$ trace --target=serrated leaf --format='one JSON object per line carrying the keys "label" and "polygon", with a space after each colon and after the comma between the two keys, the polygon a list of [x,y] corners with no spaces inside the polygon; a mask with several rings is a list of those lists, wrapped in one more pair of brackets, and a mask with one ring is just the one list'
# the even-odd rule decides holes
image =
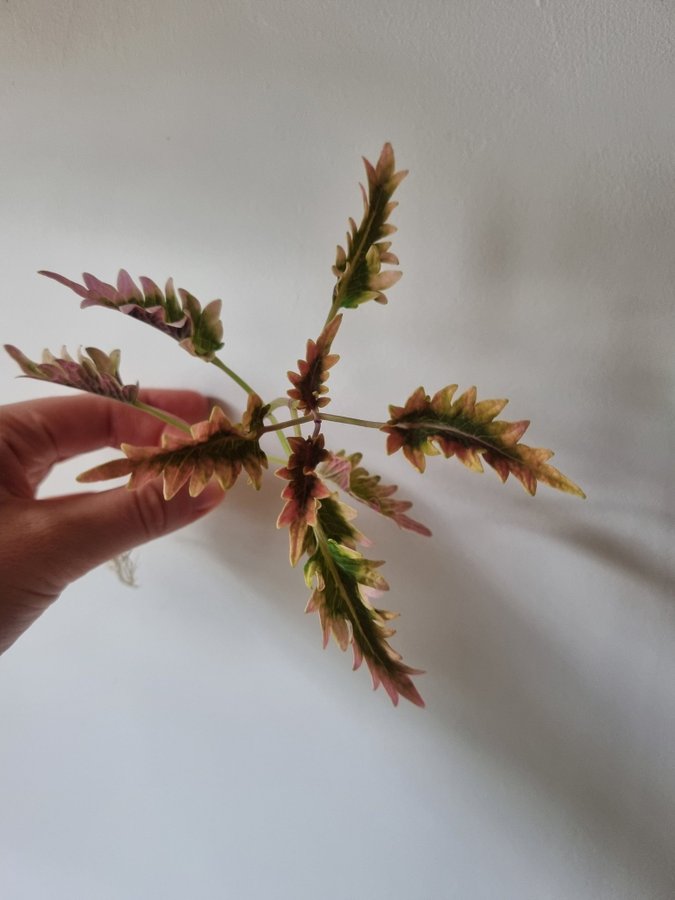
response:
{"label": "serrated leaf", "polygon": [[297,402],[298,408],[306,414],[310,414],[327,405],[330,401],[326,395],[328,391],[326,383],[329,377],[329,370],[339,361],[339,355],[329,353],[343,317],[338,315],[326,325],[318,339],[308,341],[305,360],[298,360],[298,373],[288,371],[288,377],[293,387],[287,391],[289,397]]}
{"label": "serrated leaf", "polygon": [[357,515],[356,510],[339,500],[337,491],[321,501],[318,513],[318,520],[323,533],[329,535],[331,539],[354,550],[358,545],[370,546],[371,541],[367,538],[352,524]]}
{"label": "serrated leaf", "polygon": [[401,695],[420,706],[424,704],[409,676],[420,672],[403,664],[399,656],[386,641],[394,632],[388,624],[395,614],[373,607],[365,592],[388,590],[388,584],[377,570],[382,563],[366,559],[355,547],[363,538],[350,522],[356,513],[333,496],[316,473],[317,468],[328,456],[321,433],[316,437],[290,439],[292,453],[287,466],[275,473],[290,482],[281,495],[287,500],[277,525],[289,525],[291,565],[295,564],[304,552],[309,557],[304,568],[305,580],[313,591],[306,610],[320,613],[325,646],[332,632],[343,651],[352,643],[355,669],[365,657],[375,688],[382,683],[394,704]]}
{"label": "serrated leaf", "polygon": [[246,423],[258,419],[257,410],[264,408],[259,397],[253,393],[249,398],[247,412],[242,423],[232,424],[219,406],[213,406],[209,420],[192,425],[189,435],[163,435],[161,447],[139,447],[121,444],[125,457],[110,461],[80,474],[78,481],[88,483],[129,475],[129,489],[137,489],[158,476],[163,476],[165,500],[170,500],[188,481],[190,496],[198,496],[212,479],[216,480],[225,492],[232,487],[243,469],[247,472],[252,484],[259,490],[263,470],[267,465],[267,459],[259,444],[260,430],[250,430]]}
{"label": "serrated leaf", "polygon": [[332,481],[348,494],[382,515],[392,519],[398,526],[425,536],[430,536],[431,532],[426,526],[407,515],[407,511],[412,507],[412,502],[393,498],[393,494],[398,490],[398,486],[382,484],[380,476],[371,474],[361,465],[362,453],[346,454],[344,450],[330,455],[329,459],[319,467],[319,475]]}
{"label": "serrated leaf", "polygon": [[202,309],[200,302],[191,294],[183,289],[179,289],[177,297],[172,278],[167,280],[164,293],[151,278],[140,276],[141,288],[137,286],[126,271],[121,269],[115,286],[101,281],[87,272],[83,276],[83,286],[57,273],[45,271],[39,273],[68,287],[83,299],[80,307],[99,306],[115,309],[131,317],[146,323],[177,340],[190,353],[209,362],[222,347],[223,327],[220,318],[222,300],[213,300]]}
{"label": "serrated leaf", "polygon": [[137,398],[139,390],[138,385],[124,385],[119,374],[120,350],[113,350],[109,355],[94,347],[86,348],[86,355],[79,351],[77,360],[73,359],[64,346],[58,358],[45,349],[40,363],[32,361],[13,345],[4,345],[5,350],[20,367],[25,376],[36,379],[74,388],[98,395],[133,404]]}
{"label": "serrated leaf", "polygon": [[290,437],[289,442],[292,452],[286,465],[275,472],[278,477],[290,481],[280,495],[286,501],[277,521],[277,528],[289,526],[290,549],[289,553],[291,565],[295,565],[304,551],[306,535],[309,527],[316,525],[319,501],[330,496],[331,491],[316,474],[316,466],[328,456],[324,446],[324,438],[321,434],[316,437],[303,438],[299,437]]}
{"label": "serrated leaf", "polygon": [[396,632],[389,624],[396,614],[373,606],[367,594],[388,590],[388,584],[377,570],[383,563],[366,559],[363,555],[328,535],[321,525],[312,530],[313,536],[309,544],[311,554],[305,567],[305,578],[312,591],[306,612],[319,612],[325,648],[332,633],[343,652],[351,643],[354,656],[354,669],[358,668],[364,659],[369,668],[375,690],[381,683],[396,706],[401,695],[419,707],[425,705],[410,676],[423,673],[404,664],[399,654],[389,645],[388,640]]}
{"label": "serrated leaf", "polygon": [[504,482],[511,473],[518,479],[528,493],[535,495],[538,481],[552,487],[582,497],[586,496],[580,488],[547,462],[554,455],[551,450],[530,447],[518,442],[529,426],[529,421],[506,422],[495,418],[509,401],[501,399],[477,402],[475,386],[464,392],[457,400],[453,400],[458,385],[449,385],[436,393],[431,399],[421,386],[409,398],[404,407],[390,406],[390,421],[381,429],[388,434],[387,452],[391,454],[401,449],[408,460],[422,473],[426,467],[425,456],[442,453],[447,457],[455,456],[468,468],[481,472],[483,460],[494,469]]}
{"label": "serrated leaf", "polygon": [[375,167],[364,158],[368,187],[367,191],[361,186],[364,205],[364,212],[360,225],[350,218],[350,228],[346,237],[346,249],[338,245],[333,272],[337,278],[333,296],[333,309],[354,308],[371,299],[383,304],[387,302],[385,292],[400,279],[402,273],[397,270],[382,270],[382,264],[398,265],[398,258],[390,251],[391,241],[382,240],[397,230],[386,221],[397,204],[391,198],[395,190],[406,175],[408,171],[395,171],[394,153],[391,144],[385,143]]}

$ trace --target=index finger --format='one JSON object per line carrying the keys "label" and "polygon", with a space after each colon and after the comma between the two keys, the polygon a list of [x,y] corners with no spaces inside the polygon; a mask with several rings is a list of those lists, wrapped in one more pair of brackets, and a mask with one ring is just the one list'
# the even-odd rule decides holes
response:
{"label": "index finger", "polygon": [[[41,480],[53,465],[79,454],[107,446],[118,447],[124,441],[142,445],[156,445],[166,427],[165,423],[133,407],[106,398],[86,394],[86,396],[46,398],[22,402],[0,407],[0,462],[6,456],[21,465],[33,486]],[[145,403],[159,408],[192,424],[208,417],[211,401],[196,391],[156,389],[141,391],[139,398]]]}

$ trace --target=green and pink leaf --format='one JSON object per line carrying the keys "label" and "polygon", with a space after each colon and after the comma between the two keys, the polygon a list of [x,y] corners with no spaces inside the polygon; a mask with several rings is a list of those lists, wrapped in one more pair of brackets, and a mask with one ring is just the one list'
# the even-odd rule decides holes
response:
{"label": "green and pink leaf", "polygon": [[179,289],[177,297],[172,278],[167,280],[164,293],[152,279],[140,276],[140,289],[123,268],[118,275],[116,286],[104,282],[89,273],[83,273],[83,285],[56,273],[45,271],[39,273],[68,287],[83,299],[80,307],[99,306],[115,309],[131,317],[150,325],[175,339],[191,354],[210,361],[222,346],[223,328],[220,317],[222,300],[213,300],[202,309],[200,302],[191,294],[183,289]]}
{"label": "green and pink leaf", "polygon": [[369,300],[386,304],[387,298],[384,292],[394,285],[400,278],[402,273],[397,270],[382,270],[383,264],[398,265],[398,259],[390,250],[391,242],[384,239],[396,231],[395,227],[388,223],[389,216],[398,204],[391,200],[393,193],[406,175],[407,171],[395,172],[395,160],[391,144],[386,143],[375,166],[364,158],[367,177],[368,190],[361,186],[364,206],[363,218],[358,226],[353,219],[349,220],[350,227],[346,237],[346,249],[338,245],[333,272],[337,279],[333,295],[333,311],[343,308],[354,308]]}
{"label": "green and pink leaf", "polygon": [[530,447],[518,442],[529,426],[528,420],[508,422],[495,419],[508,402],[502,399],[476,402],[476,389],[472,387],[455,400],[456,385],[449,385],[430,397],[421,386],[408,399],[404,407],[390,406],[390,421],[381,429],[388,434],[387,452],[391,454],[401,449],[406,457],[420,472],[424,471],[426,463],[425,457],[442,453],[448,458],[455,455],[466,467],[479,472],[483,471],[483,461],[493,468],[504,482],[511,473],[520,482],[528,493],[535,495],[538,481],[562,491],[584,497],[582,489],[547,462],[554,455],[551,450]]}
{"label": "green and pink leaf", "polygon": [[361,465],[362,453],[346,454],[344,450],[337,453],[331,453],[329,459],[320,465],[319,474],[323,477],[329,479],[352,497],[384,516],[393,520],[400,527],[428,537],[432,533],[426,526],[410,517],[407,512],[413,505],[411,501],[400,500],[393,497],[398,489],[396,485],[382,484],[380,476],[371,474]]}
{"label": "green and pink leaf", "polygon": [[74,388],[127,403],[133,404],[137,399],[139,391],[138,385],[124,385],[119,375],[120,350],[113,350],[109,355],[94,347],[86,348],[86,355],[80,350],[77,361],[62,347],[61,357],[56,357],[47,350],[43,352],[42,361],[38,363],[31,360],[13,345],[5,345],[5,350],[20,367],[26,377]]}
{"label": "green and pink leaf", "polygon": [[305,567],[305,577],[309,587],[313,589],[306,611],[319,613],[325,648],[332,633],[343,652],[351,644],[354,656],[354,669],[358,669],[364,659],[370,671],[374,689],[382,685],[396,706],[401,695],[417,706],[425,705],[410,676],[423,673],[404,664],[399,654],[389,645],[388,639],[396,633],[389,623],[397,614],[374,607],[368,596],[388,589],[387,583],[377,570],[381,562],[368,560],[355,550],[327,537],[320,524],[319,528],[313,530],[313,539],[310,543],[311,555]]}
{"label": "green and pink leaf", "polygon": [[316,525],[320,501],[331,496],[331,491],[316,474],[316,468],[328,455],[325,449],[323,435],[308,438],[292,437],[288,439],[292,450],[287,465],[274,472],[277,476],[289,482],[280,495],[285,502],[277,521],[277,528],[289,527],[290,561],[292,566],[296,565],[304,551],[306,536],[309,528]]}
{"label": "green and pink leaf", "polygon": [[329,377],[329,371],[338,361],[340,357],[329,352],[342,320],[342,316],[338,315],[327,324],[317,340],[308,340],[305,360],[298,360],[298,373],[288,371],[288,377],[293,387],[287,391],[289,396],[305,414],[310,414],[327,405],[330,401],[326,395],[328,391],[326,383]]}
{"label": "green and pink leaf", "polygon": [[[77,481],[88,483],[129,475],[128,488],[137,489],[155,478],[163,476],[164,499],[169,500],[188,482],[190,496],[198,496],[213,478],[225,492],[232,487],[243,470],[248,474],[251,483],[259,490],[263,471],[267,466],[267,459],[259,444],[259,434],[249,431],[244,422],[233,425],[220,407],[214,405],[209,420],[192,425],[189,435],[163,435],[161,447],[138,447],[123,443],[121,448],[126,457],[102,464],[81,474]],[[256,418],[256,409],[263,408],[259,397],[254,394],[249,397],[248,418]]]}

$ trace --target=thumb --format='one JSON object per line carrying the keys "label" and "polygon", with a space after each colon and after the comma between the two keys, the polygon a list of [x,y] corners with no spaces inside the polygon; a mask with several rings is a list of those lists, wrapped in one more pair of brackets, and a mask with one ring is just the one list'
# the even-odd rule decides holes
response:
{"label": "thumb", "polygon": [[169,533],[196,521],[220,503],[224,497],[224,491],[213,481],[198,497],[192,498],[184,488],[168,502],[163,498],[161,481],[157,479],[136,492],[124,487],[98,493],[73,495],[40,501],[36,506],[40,508],[40,527],[44,540],[41,551],[34,553],[37,559],[43,557],[45,566],[60,589],[100,564],[141,544]]}

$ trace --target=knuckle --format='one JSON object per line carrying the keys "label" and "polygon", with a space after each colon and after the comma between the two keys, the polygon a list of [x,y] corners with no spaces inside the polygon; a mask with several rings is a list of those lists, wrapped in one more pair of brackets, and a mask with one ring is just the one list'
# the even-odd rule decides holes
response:
{"label": "knuckle", "polygon": [[135,507],[136,514],[143,534],[149,540],[166,533],[168,529],[168,516],[167,503],[164,499],[159,484],[149,484],[140,491],[134,491]]}

